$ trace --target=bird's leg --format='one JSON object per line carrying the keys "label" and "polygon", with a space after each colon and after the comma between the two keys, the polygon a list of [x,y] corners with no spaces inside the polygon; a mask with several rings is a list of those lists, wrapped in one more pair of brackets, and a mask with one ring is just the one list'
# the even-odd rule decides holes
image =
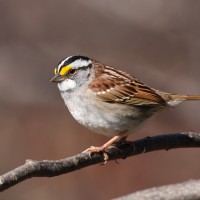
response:
{"label": "bird's leg", "polygon": [[103,152],[104,156],[104,160],[107,161],[109,158],[107,154],[105,153],[105,149],[112,145],[115,142],[119,141],[123,138],[126,139],[127,135],[127,131],[123,131],[125,132],[122,132],[118,134],[112,138],[106,143],[100,147],[96,147],[92,146],[84,151],[82,152],[98,153]]}
{"label": "bird's leg", "polygon": [[[128,141],[126,140],[128,136],[126,136],[128,135],[124,136],[118,141],[113,144],[113,148],[114,146],[117,150],[118,148],[118,151],[122,151],[117,147],[124,144],[129,145],[133,143],[132,141]],[[127,156],[123,157],[123,159],[127,158],[125,157]],[[135,145],[134,147],[134,152],[135,150]]]}

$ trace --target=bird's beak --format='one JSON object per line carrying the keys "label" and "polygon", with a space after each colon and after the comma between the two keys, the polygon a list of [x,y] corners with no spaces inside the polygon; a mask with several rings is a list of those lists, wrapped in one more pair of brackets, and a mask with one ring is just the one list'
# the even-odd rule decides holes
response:
{"label": "bird's beak", "polygon": [[49,81],[52,82],[61,82],[65,80],[66,78],[66,76],[58,74],[57,74]]}

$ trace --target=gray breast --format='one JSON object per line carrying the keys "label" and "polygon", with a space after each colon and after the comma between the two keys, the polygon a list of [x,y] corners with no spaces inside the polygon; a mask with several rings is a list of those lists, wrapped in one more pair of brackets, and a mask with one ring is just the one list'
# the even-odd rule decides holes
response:
{"label": "gray breast", "polygon": [[75,91],[69,91],[61,93],[67,107],[74,118],[81,124],[97,133],[102,134],[108,136],[113,136],[123,131],[127,130],[129,134],[135,132],[143,122],[150,117],[153,113],[153,108],[133,107],[126,105],[120,104],[116,104],[108,103],[100,101],[93,96],[93,98],[90,94],[83,92]]}

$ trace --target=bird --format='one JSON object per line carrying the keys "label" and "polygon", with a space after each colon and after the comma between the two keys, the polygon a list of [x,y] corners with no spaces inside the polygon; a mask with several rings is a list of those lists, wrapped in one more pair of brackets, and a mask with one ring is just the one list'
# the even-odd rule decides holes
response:
{"label": "bird", "polygon": [[[104,64],[94,59],[84,56],[78,55],[74,55],[66,58],[61,61],[54,70],[54,76],[50,81],[57,83],[58,88],[66,106],[71,114],[80,124],[94,132],[110,137],[112,138],[100,147],[92,146],[86,149],[84,152],[95,153],[105,153],[105,149],[117,142],[125,142],[127,137],[141,128],[144,123],[156,113],[165,109],[172,108],[185,101],[192,100],[200,100],[200,95],[186,95],[169,93],[150,87],[131,75],[123,71],[109,65]],[[104,160],[109,159],[106,156]]]}

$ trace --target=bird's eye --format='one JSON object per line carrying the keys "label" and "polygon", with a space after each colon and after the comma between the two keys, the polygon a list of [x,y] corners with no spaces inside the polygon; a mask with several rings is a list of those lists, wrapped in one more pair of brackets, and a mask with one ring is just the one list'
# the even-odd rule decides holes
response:
{"label": "bird's eye", "polygon": [[77,71],[77,69],[70,69],[68,73],[71,75],[75,75]]}

